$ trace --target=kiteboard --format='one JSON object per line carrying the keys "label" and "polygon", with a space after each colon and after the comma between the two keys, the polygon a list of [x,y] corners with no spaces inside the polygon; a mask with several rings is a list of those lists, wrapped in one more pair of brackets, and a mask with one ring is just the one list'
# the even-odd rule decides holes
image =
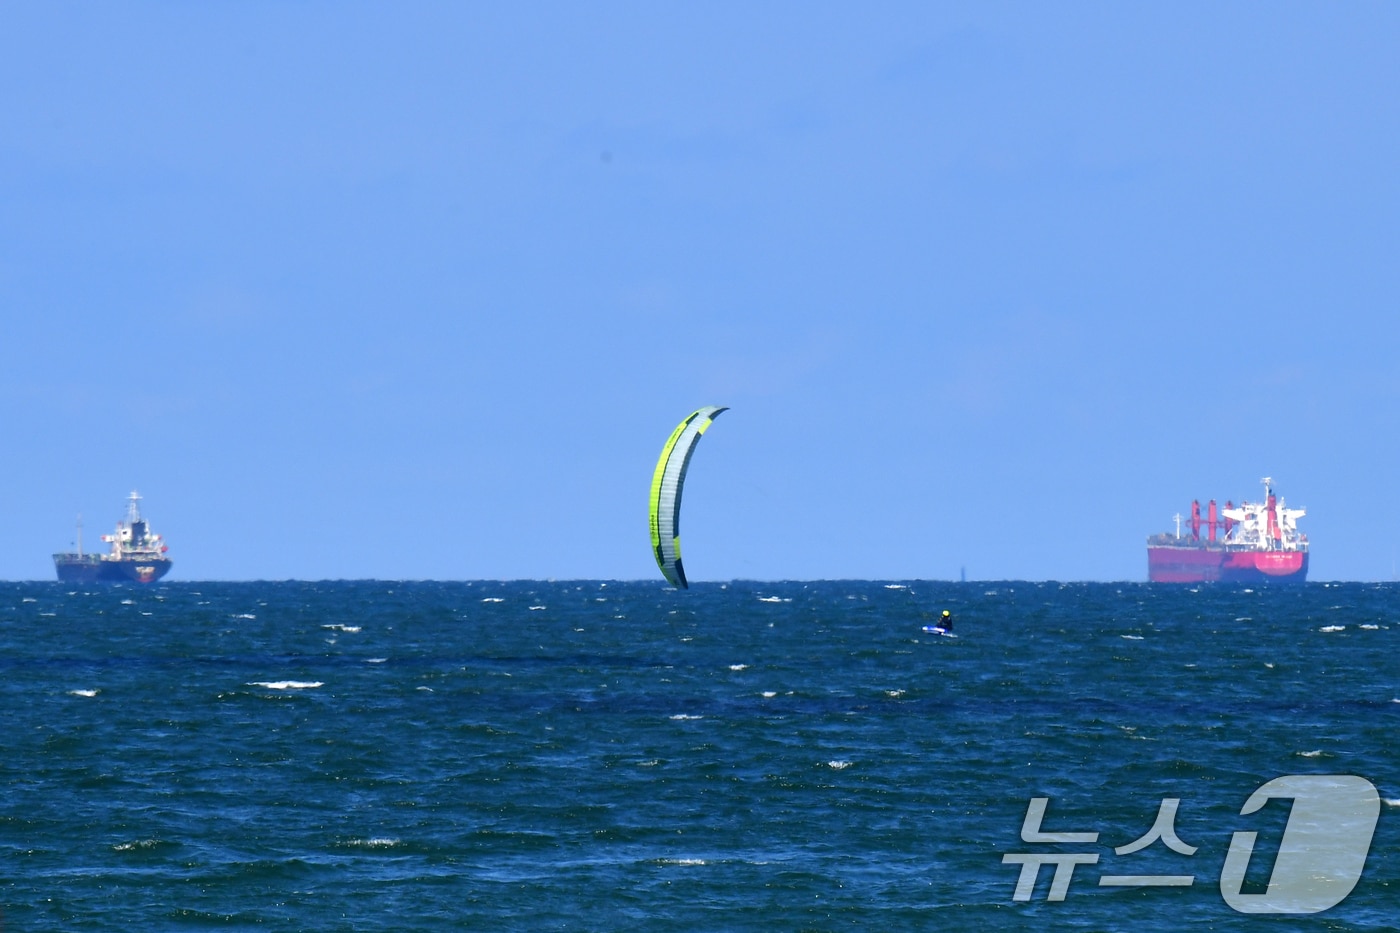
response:
{"label": "kiteboard", "polygon": [[926,633],[939,635],[944,637],[953,638],[959,637],[955,633],[941,626],[926,625],[922,627],[922,631]]}

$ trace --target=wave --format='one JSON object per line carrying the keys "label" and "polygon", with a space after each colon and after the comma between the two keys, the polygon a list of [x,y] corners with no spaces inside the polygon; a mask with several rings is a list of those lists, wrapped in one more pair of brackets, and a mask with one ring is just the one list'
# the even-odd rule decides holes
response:
{"label": "wave", "polygon": [[118,852],[147,851],[174,845],[176,843],[168,843],[156,838],[147,838],[114,844],[112,847],[113,851]]}

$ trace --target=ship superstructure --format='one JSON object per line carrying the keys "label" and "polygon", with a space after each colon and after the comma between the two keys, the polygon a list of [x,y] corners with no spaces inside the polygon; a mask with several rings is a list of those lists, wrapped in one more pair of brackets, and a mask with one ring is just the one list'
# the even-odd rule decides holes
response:
{"label": "ship superstructure", "polygon": [[[1305,582],[1308,567],[1309,545],[1307,536],[1297,529],[1297,520],[1307,514],[1305,509],[1289,509],[1274,492],[1272,478],[1263,478],[1265,494],[1263,503],[1243,502],[1237,507],[1229,501],[1219,510],[1214,499],[1209,501],[1204,521],[1199,500],[1193,501],[1187,534],[1183,534],[1181,516],[1177,514],[1175,533],[1155,535],[1148,539],[1148,575],[1151,582]],[[1202,537],[1203,525],[1208,535]]]}
{"label": "ship superstructure", "polygon": [[163,577],[173,564],[167,556],[168,548],[160,535],[151,532],[139,509],[140,495],[134,490],[128,498],[128,507],[125,520],[119,521],[113,534],[102,536],[102,540],[110,545],[108,554],[84,554],[81,542],[81,520],[79,524],[77,551],[53,554],[58,580],[66,582],[126,582],[151,583]]}

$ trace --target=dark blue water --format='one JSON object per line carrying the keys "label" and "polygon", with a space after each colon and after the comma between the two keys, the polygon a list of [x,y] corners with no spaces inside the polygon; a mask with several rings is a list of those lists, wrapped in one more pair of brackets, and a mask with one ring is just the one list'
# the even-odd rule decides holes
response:
{"label": "dark blue water", "polygon": [[[182,583],[85,591],[58,584],[0,584],[0,779],[0,906],[5,930],[252,928],[295,930],[961,930],[1400,929],[1400,587],[1322,584],[1274,591],[1123,584],[735,583],[673,591],[661,583]],[[1305,916],[1242,915],[1225,903],[1218,880],[1234,831],[1259,833],[1248,890],[1265,891],[1288,803],[1242,816],[1243,802],[1264,782],[1289,774],[1355,774],[1376,785],[1383,804],[1360,882],[1336,907]],[[1003,855],[1046,851],[1100,856],[1076,869],[1062,900],[1049,900],[1053,866],[1042,867],[1030,900],[1014,900],[1020,869]],[[1192,855],[1157,844],[1127,856],[1113,850],[1148,833],[1165,798],[1180,800],[1173,828]],[[1031,798],[1049,798],[1042,831],[1100,833],[1095,844],[1029,844],[1020,836]],[[1190,886],[1101,886],[1109,875],[1191,876]],[[920,632],[944,607],[955,613],[957,639]]]}

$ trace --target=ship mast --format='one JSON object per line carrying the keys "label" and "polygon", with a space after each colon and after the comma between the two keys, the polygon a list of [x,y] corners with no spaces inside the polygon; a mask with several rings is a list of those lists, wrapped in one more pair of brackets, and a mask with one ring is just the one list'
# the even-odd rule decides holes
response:
{"label": "ship mast", "polygon": [[137,504],[141,498],[137,491],[133,490],[129,496],[129,504],[127,516],[128,523],[134,523],[140,521],[139,509]]}

